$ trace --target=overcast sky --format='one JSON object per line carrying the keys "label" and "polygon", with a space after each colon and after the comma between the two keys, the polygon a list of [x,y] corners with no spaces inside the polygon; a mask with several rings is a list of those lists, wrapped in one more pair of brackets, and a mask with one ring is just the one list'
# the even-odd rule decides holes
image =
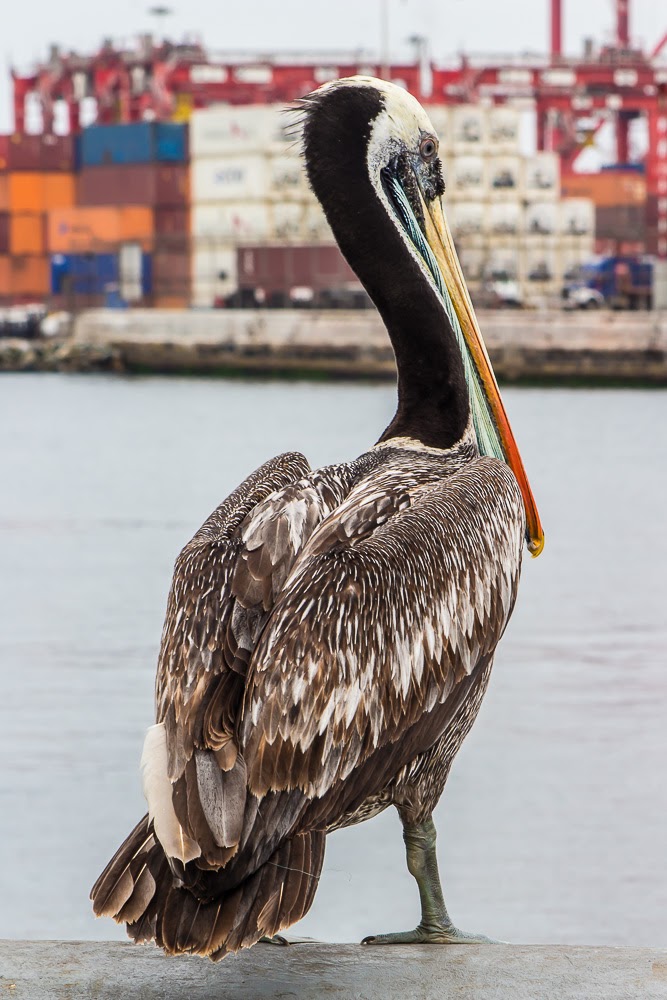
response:
{"label": "overcast sky", "polygon": [[[380,34],[380,0],[158,0],[174,9],[159,31],[177,40],[187,34],[199,36],[212,51],[352,50],[358,48],[377,52]],[[444,58],[462,50],[479,53],[547,52],[549,17],[548,0],[385,0],[389,14],[390,51],[395,58],[406,57],[411,50],[406,40],[414,33],[428,36],[434,58]],[[46,56],[50,43],[87,53],[95,50],[102,37],[127,38],[150,29],[154,22],[148,12],[152,0],[48,0],[7,0],[0,45],[7,65],[25,69]],[[567,53],[581,52],[583,36],[607,41],[613,35],[614,0],[564,0],[564,43]],[[667,29],[667,6],[657,0],[632,0],[631,31],[633,39],[651,48]],[[0,70],[0,131],[7,131],[11,124],[9,72]]]}

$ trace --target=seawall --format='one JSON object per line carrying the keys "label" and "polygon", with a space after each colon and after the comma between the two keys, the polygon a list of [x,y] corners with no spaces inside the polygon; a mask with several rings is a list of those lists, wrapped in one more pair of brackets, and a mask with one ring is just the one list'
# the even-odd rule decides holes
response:
{"label": "seawall", "polygon": [[[341,378],[395,379],[394,357],[384,327],[375,311],[243,310],[194,311],[126,310],[91,310],[76,317],[71,337],[51,342],[0,341],[0,370],[111,370],[131,372],[200,373],[240,373]],[[479,313],[480,324],[497,376],[504,381],[613,383],[667,385],[667,313],[611,312],[582,313],[505,311]]]}
{"label": "seawall", "polygon": [[516,1000],[663,1000],[667,995],[667,949],[551,946],[448,946],[370,947],[313,943],[294,944],[285,949],[263,944],[217,964],[195,957],[166,958],[157,948],[116,942],[0,941],[0,995],[18,1000],[177,1000],[272,1000],[278,998],[349,1000],[442,1000],[450,997]]}

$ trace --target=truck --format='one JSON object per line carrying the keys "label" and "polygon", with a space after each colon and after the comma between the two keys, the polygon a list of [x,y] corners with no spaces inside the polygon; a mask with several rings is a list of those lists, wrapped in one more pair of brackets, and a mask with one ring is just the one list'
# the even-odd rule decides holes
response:
{"label": "truck", "polygon": [[650,258],[639,256],[606,256],[595,258],[579,266],[566,274],[562,290],[563,308],[568,309],[593,309],[606,306],[612,309],[650,309],[652,304],[653,265]]}

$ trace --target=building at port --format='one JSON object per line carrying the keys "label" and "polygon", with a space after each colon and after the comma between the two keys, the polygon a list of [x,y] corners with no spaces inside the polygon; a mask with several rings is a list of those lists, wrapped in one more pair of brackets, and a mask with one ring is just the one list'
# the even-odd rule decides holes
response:
{"label": "building at port", "polygon": [[[464,57],[454,66],[443,66],[422,56],[411,63],[383,67],[342,56],[326,60],[241,58],[213,60],[199,44],[154,43],[147,35],[129,50],[106,43],[92,56],[65,55],[57,49],[30,75],[13,74],[15,132],[0,138],[0,303],[47,300],[56,305],[131,304],[208,307],[238,300],[251,259],[245,251],[287,247],[281,267],[285,275],[299,257],[294,248],[331,245],[332,238],[322,213],[308,189],[283,107],[330,78],[358,73],[383,74],[409,89],[425,104],[441,138],[447,186],[446,206],[467,279],[477,300],[492,304],[500,289],[514,288],[516,301],[529,306],[557,300],[563,281],[594,253],[667,257],[667,67],[659,61],[664,39],[648,56],[630,45],[627,0],[617,0],[616,41],[597,50],[591,41],[581,59],[566,59],[561,50],[561,0],[551,0],[551,53],[545,60],[474,61]],[[575,171],[577,156],[603,123],[615,126],[617,163],[593,175]],[[629,126],[642,119],[649,144],[642,162],[629,163]],[[522,153],[519,124],[529,107],[536,120],[536,152]],[[314,276],[300,264],[293,276],[292,295],[305,305]],[[339,268],[336,279],[354,293],[346,270]],[[267,289],[258,283],[256,301],[267,301]]]}

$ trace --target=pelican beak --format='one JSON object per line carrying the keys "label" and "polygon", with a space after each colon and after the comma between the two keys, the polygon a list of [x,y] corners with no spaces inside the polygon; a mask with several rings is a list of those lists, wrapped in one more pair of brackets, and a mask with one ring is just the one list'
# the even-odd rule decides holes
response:
{"label": "pelican beak", "polygon": [[428,203],[421,197],[425,226],[425,236],[435,257],[448,291],[473,363],[479,376],[506,459],[516,478],[523,498],[526,514],[526,532],[527,546],[533,557],[538,557],[544,546],[544,535],[536,505],[526,474],[500,395],[499,388],[484,343],[447,222],[438,197]]}

